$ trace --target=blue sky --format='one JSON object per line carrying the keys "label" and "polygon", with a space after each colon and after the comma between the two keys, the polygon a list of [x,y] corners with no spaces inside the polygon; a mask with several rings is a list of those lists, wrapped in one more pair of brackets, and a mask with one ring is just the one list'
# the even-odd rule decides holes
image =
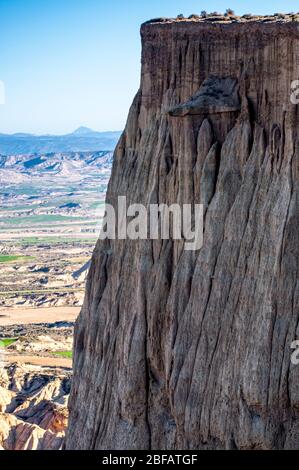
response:
{"label": "blue sky", "polygon": [[198,13],[202,10],[223,12],[228,6],[240,14],[251,12],[262,14],[280,12],[299,11],[298,0],[267,0],[261,1],[207,0],[127,0],[0,0],[0,80],[5,83],[6,93],[6,104],[0,106],[0,132],[63,133],[69,132],[82,125],[103,131],[123,128],[131,101],[139,86],[140,66],[140,44],[139,29],[142,22],[148,19],[161,16],[175,16],[181,12],[186,16],[193,13]]}

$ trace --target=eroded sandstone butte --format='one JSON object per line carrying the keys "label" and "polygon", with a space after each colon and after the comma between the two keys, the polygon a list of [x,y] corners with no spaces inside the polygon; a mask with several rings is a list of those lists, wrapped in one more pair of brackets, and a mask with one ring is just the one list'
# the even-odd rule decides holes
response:
{"label": "eroded sandstone butte", "polygon": [[117,195],[126,195],[129,203],[201,203],[205,204],[204,243],[200,251],[192,252],[183,250],[183,242],[174,240],[102,241],[97,243],[90,268],[84,305],[76,327],[75,342],[74,377],[70,406],[70,419],[66,447],[70,449],[208,449],[299,448],[299,367],[291,364],[291,342],[298,336],[299,302],[298,263],[299,241],[299,185],[298,106],[290,103],[291,82],[299,78],[299,23],[285,21],[259,22],[166,21],[143,24],[141,31],[143,48],[141,85],[130,110],[125,130],[116,148],[107,201],[116,205]]}

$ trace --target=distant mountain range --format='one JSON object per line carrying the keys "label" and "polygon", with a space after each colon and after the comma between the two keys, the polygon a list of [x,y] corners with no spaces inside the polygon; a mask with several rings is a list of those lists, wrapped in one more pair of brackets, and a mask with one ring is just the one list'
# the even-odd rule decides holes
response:
{"label": "distant mountain range", "polygon": [[97,132],[85,127],[80,127],[72,133],[64,135],[35,135],[22,133],[10,134],[0,134],[0,155],[38,154],[42,153],[73,152],[89,152],[103,150],[113,150],[122,132],[120,131]]}

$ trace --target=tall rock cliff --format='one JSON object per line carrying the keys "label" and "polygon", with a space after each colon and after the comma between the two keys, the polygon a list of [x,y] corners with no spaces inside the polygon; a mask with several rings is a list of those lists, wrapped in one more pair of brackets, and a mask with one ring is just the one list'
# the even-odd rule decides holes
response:
{"label": "tall rock cliff", "polygon": [[204,203],[204,243],[199,251],[186,251],[181,240],[106,240],[97,242],[90,268],[84,305],[76,326],[74,357],[74,378],[71,396],[70,419],[66,445],[67,449],[236,449],[299,448],[299,367],[291,364],[291,343],[299,334],[299,255],[299,181],[298,108],[290,99],[292,81],[299,78],[299,23],[284,20],[216,21],[154,21],[142,25],[142,68],[141,85],[130,110],[125,130],[116,148],[107,201],[116,206],[118,195],[127,196],[128,203]]}

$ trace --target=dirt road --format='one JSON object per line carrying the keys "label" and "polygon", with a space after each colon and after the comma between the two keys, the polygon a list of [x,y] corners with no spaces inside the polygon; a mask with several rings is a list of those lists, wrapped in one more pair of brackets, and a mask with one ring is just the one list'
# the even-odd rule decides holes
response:
{"label": "dirt road", "polygon": [[80,307],[71,307],[63,306],[65,307],[25,308],[16,308],[12,309],[8,308],[0,308],[0,326],[4,326],[22,324],[47,323],[53,323],[59,321],[66,321],[71,322],[75,321],[80,311]]}
{"label": "dirt road", "polygon": [[30,355],[22,355],[4,354],[4,363],[12,364],[13,363],[22,363],[41,366],[71,368],[72,368],[72,360],[67,358],[55,357],[45,357]]}

